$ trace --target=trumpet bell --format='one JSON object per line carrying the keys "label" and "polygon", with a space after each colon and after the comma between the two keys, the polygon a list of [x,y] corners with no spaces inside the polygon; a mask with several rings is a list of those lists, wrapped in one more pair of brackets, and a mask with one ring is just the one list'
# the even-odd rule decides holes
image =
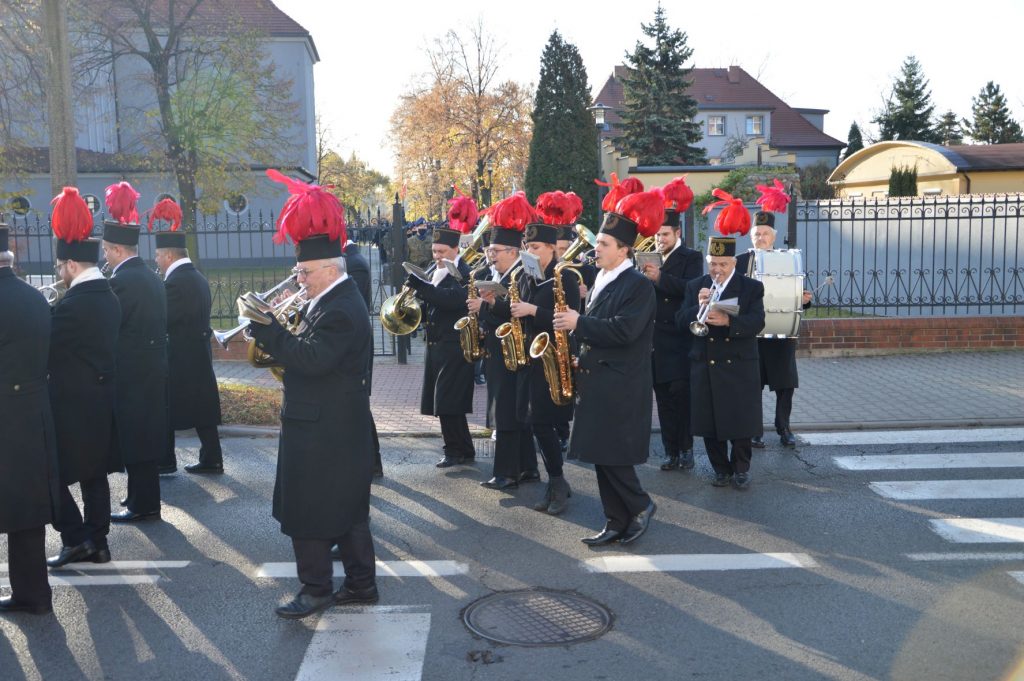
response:
{"label": "trumpet bell", "polygon": [[692,334],[701,337],[706,336],[709,332],[709,328],[707,324],[698,321],[690,322],[689,328]]}
{"label": "trumpet bell", "polygon": [[386,331],[397,336],[408,335],[417,329],[422,319],[422,310],[418,302],[410,296],[404,296],[405,300],[399,300],[403,297],[401,293],[392,296],[383,303],[380,310],[380,317],[382,325]]}

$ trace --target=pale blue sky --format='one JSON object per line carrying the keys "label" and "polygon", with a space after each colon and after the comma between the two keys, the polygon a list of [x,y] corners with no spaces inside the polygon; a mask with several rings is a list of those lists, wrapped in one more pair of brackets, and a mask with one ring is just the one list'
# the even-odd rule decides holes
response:
{"label": "pale blue sky", "polygon": [[[663,2],[670,25],[687,32],[695,67],[741,66],[792,106],[829,109],[825,131],[845,142],[851,122],[868,125],[906,55],[913,54],[922,62],[938,112],[951,108],[961,116],[969,116],[971,100],[989,79],[1001,86],[1018,121],[1024,117],[1024,72],[1019,55],[1020,30],[1024,23],[1024,3],[1010,0],[982,0],[968,4],[953,1],[828,3],[819,1],[703,3],[668,0]],[[479,16],[502,47],[501,78],[536,84],[541,53],[552,30],[557,29],[580,50],[594,94],[641,36],[640,23],[652,21],[656,0],[605,1],[555,0],[520,0],[514,3],[482,3],[465,0],[436,0],[430,3],[383,0],[355,3],[308,0],[273,0],[312,33],[322,60],[315,68],[317,108],[344,154],[352,150],[379,170],[391,174],[394,154],[388,143],[388,120],[402,92],[428,67],[424,49],[449,29],[472,25]]]}

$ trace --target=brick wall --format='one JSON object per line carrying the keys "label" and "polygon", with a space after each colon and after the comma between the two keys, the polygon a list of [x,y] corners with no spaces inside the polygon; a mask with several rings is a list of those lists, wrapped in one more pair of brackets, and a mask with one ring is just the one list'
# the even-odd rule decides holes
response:
{"label": "brick wall", "polygon": [[879,355],[931,352],[1002,350],[1017,348],[1024,349],[1024,316],[959,316],[958,317],[809,319],[802,322],[798,355],[819,357]]}
{"label": "brick wall", "polygon": [[211,346],[213,350],[213,360],[246,360],[248,343],[242,339],[241,333],[229,342],[227,350],[223,349],[215,339],[211,339]]}

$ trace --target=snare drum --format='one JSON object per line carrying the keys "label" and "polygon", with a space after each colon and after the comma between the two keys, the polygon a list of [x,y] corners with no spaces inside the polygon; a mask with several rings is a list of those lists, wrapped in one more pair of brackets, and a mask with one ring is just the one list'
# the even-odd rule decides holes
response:
{"label": "snare drum", "polygon": [[754,278],[762,282],[764,289],[765,325],[758,337],[773,338],[797,338],[803,311],[804,271],[801,251],[797,249],[784,250],[754,251]]}

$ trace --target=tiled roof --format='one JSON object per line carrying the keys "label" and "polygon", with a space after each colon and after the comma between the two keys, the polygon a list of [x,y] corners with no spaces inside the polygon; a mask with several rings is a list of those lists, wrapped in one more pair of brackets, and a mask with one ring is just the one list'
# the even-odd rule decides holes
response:
{"label": "tiled roof", "polygon": [[[688,91],[696,100],[699,110],[717,110],[740,109],[771,111],[771,137],[768,141],[771,146],[780,149],[807,147],[842,148],[844,143],[824,133],[809,122],[796,110],[789,106],[741,68],[735,66],[728,68],[694,68],[690,75],[692,83]],[[628,71],[626,66],[617,66],[594,101],[613,108],[606,112],[606,121],[613,127],[607,136],[617,136],[621,120],[618,112],[624,108],[624,95],[621,79]]]}
{"label": "tiled roof", "polygon": [[1007,143],[1005,144],[979,145],[952,145],[944,148],[951,152],[946,156],[956,164],[958,170],[1015,170],[1024,169],[1024,143]]}

